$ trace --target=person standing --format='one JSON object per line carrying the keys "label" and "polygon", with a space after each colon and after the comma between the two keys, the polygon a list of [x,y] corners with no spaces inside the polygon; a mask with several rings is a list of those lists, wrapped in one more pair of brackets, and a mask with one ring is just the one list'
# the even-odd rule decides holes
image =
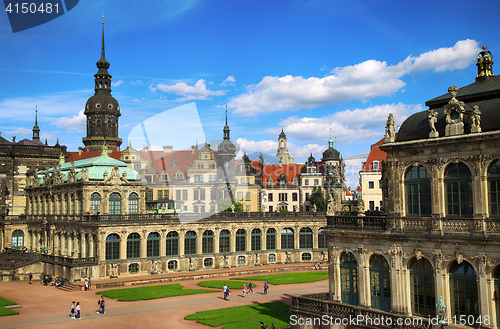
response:
{"label": "person standing", "polygon": [[246,293],[246,288],[247,290],[246,285],[244,282],[243,289],[243,297],[245,297]]}
{"label": "person standing", "polygon": [[229,287],[227,289],[227,300],[230,301],[230,295],[231,293]]}
{"label": "person standing", "polygon": [[81,319],[81,310],[79,302],[77,302],[76,307],[76,318],[74,319]]}
{"label": "person standing", "polygon": [[31,272],[29,274],[29,284],[33,284],[32,283],[33,276]]}
{"label": "person standing", "polygon": [[71,319],[75,319],[75,301],[73,301],[71,306],[70,309],[70,315]]}
{"label": "person standing", "polygon": [[266,280],[264,284],[264,295],[267,295],[268,285],[268,281]]}
{"label": "person standing", "polygon": [[86,279],[85,278],[84,290],[87,291],[89,290],[88,284],[88,280]]}
{"label": "person standing", "polygon": [[101,296],[101,314],[105,314],[105,302],[103,296]]}
{"label": "person standing", "polygon": [[89,276],[88,283],[88,289],[91,290],[91,279]]}
{"label": "person standing", "polygon": [[253,290],[253,285],[252,281],[250,281],[248,289],[249,291],[248,290],[249,295],[250,293],[254,293]]}
{"label": "person standing", "polygon": [[228,288],[226,284],[224,284],[223,289],[224,300],[227,300],[228,292]]}

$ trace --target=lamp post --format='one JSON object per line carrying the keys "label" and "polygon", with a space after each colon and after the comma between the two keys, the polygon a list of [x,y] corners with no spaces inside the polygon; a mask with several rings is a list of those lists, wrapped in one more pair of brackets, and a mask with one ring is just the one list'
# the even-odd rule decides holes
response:
{"label": "lamp post", "polygon": [[438,302],[436,305],[437,312],[439,321],[437,322],[440,324],[445,324],[446,322],[444,320],[446,316],[446,304],[445,304],[442,296],[441,295]]}

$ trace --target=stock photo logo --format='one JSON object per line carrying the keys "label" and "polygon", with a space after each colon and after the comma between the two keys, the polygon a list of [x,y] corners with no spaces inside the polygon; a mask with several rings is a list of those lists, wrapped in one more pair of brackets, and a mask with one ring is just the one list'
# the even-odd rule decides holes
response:
{"label": "stock photo logo", "polygon": [[61,16],[73,9],[78,4],[79,0],[31,0],[28,2],[4,0],[5,8],[11,27],[13,33],[19,32],[25,30],[44,24]]}

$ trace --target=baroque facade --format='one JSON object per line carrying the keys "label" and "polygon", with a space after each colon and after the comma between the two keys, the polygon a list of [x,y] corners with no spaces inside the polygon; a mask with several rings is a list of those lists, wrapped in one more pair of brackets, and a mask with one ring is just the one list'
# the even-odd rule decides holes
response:
{"label": "baroque facade", "polygon": [[[461,88],[451,86],[447,93],[426,102],[429,110],[414,114],[405,120],[396,136],[394,132],[394,122],[389,117],[385,142],[379,148],[388,154],[382,166],[382,183],[386,216],[328,216],[327,234],[329,253],[329,292],[294,298],[292,312],[301,319],[294,328],[352,327],[352,323],[342,323],[342,319],[351,315],[364,321],[355,323],[354,327],[378,327],[384,319],[397,327],[428,328],[439,325],[438,320],[442,320],[450,327],[466,326],[492,328],[500,327],[500,222],[499,214],[500,154],[500,128],[498,117],[500,102],[500,78],[492,75],[492,55],[484,48],[477,58],[478,74],[474,83]],[[324,325],[314,320],[324,315],[331,316],[335,320]],[[439,301],[445,308],[436,307]]]}

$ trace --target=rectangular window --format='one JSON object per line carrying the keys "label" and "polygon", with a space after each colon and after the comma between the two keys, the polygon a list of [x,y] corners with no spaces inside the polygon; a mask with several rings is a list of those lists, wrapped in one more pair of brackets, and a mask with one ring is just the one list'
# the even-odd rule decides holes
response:
{"label": "rectangular window", "polygon": [[203,175],[195,175],[195,182],[203,182]]}
{"label": "rectangular window", "polygon": [[270,193],[268,195],[268,201],[272,202],[273,200],[273,195],[274,194]]}
{"label": "rectangular window", "polygon": [[273,206],[269,206],[269,212],[273,212]]}
{"label": "rectangular window", "polygon": [[243,200],[243,192],[238,192],[237,195],[237,200],[239,201]]}
{"label": "rectangular window", "polygon": [[169,197],[169,190],[165,190],[164,193],[164,195],[165,199],[169,199],[170,195]]}
{"label": "rectangular window", "polygon": [[373,168],[374,170],[378,170],[379,168],[379,161],[373,161]]}
{"label": "rectangular window", "polygon": [[318,179],[314,179],[314,185],[319,185],[319,180]]}
{"label": "rectangular window", "polygon": [[215,200],[216,198],[216,191],[215,189],[211,189],[211,200]]}
{"label": "rectangular window", "polygon": [[157,193],[157,198],[159,199],[163,199],[163,190],[158,190]]}
{"label": "rectangular window", "polygon": [[305,179],[304,183],[305,185],[309,185],[309,179]]}
{"label": "rectangular window", "polygon": [[147,193],[147,201],[152,201],[153,199],[153,192],[152,190],[148,190]]}
{"label": "rectangular window", "polygon": [[297,193],[293,193],[292,196],[292,201],[298,201],[298,197]]}
{"label": "rectangular window", "polygon": [[369,210],[372,211],[374,210],[375,206],[375,202],[373,201],[369,201]]}
{"label": "rectangular window", "polygon": [[245,208],[246,206],[246,211],[249,212],[251,211],[251,205],[246,205]]}
{"label": "rectangular window", "polygon": [[194,190],[194,194],[193,199],[195,200],[199,200],[199,192],[198,190]]}
{"label": "rectangular window", "polygon": [[252,200],[250,198],[250,192],[246,192],[245,200],[248,201]]}
{"label": "rectangular window", "polygon": [[187,200],[188,198],[188,191],[186,190],[182,190],[182,200]]}
{"label": "rectangular window", "polygon": [[306,201],[310,200],[309,199],[310,195],[309,193],[306,193]]}
{"label": "rectangular window", "polygon": [[370,189],[374,189],[374,181],[369,181],[368,184],[368,188]]}
{"label": "rectangular window", "polygon": [[200,189],[200,200],[205,200],[205,189]]}
{"label": "rectangular window", "polygon": [[176,200],[181,200],[181,190],[176,190]]}

